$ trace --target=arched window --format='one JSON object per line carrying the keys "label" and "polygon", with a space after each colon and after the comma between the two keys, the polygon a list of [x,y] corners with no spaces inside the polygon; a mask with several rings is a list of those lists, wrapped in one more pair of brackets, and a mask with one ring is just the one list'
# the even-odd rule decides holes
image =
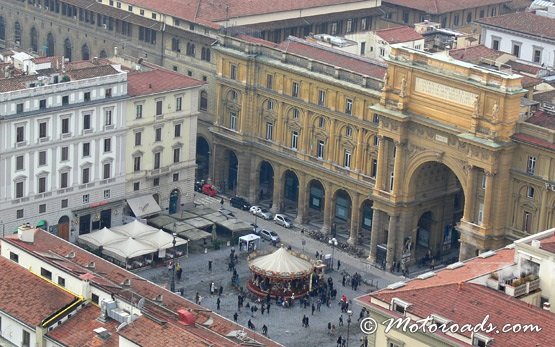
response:
{"label": "arched window", "polygon": [[107,58],[107,54],[105,50],[101,50],[99,56],[101,58]]}
{"label": "arched window", "polygon": [[186,55],[194,57],[195,55],[195,44],[190,42],[188,43],[187,44],[187,48]]}
{"label": "arched window", "polygon": [[69,38],[66,38],[64,42],[64,57],[68,59],[70,62],[72,59],[72,49],[71,42]]}
{"label": "arched window", "polygon": [[201,51],[201,59],[209,62],[211,59],[211,53],[210,48],[206,47],[203,47]]}
{"label": "arched window", "polygon": [[207,110],[208,102],[208,97],[207,92],[203,90],[203,91],[200,92],[200,110],[206,111]]}
{"label": "arched window", "polygon": [[4,19],[1,15],[0,17],[0,40],[5,40],[5,26]]}
{"label": "arched window", "polygon": [[53,56],[55,55],[54,38],[52,34],[53,33],[48,33],[47,37],[46,48],[46,56]]}
{"label": "arched window", "polygon": [[82,55],[82,60],[89,60],[90,58],[89,49],[86,43],[82,47],[81,53]]}
{"label": "arched window", "polygon": [[39,49],[38,44],[38,35],[37,31],[35,27],[32,27],[31,32],[31,47],[32,51],[37,52],[38,52]]}
{"label": "arched window", "polygon": [[21,44],[21,26],[19,22],[17,21],[16,20],[15,27],[15,34],[14,38],[16,46],[18,46],[18,48]]}

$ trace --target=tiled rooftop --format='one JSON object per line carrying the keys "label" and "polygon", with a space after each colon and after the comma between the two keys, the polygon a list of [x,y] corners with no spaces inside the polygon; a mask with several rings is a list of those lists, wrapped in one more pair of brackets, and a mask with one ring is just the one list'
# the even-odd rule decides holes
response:
{"label": "tiled rooftop", "polygon": [[[0,294],[0,310],[14,318],[31,326],[38,326],[46,318],[73,302],[77,297],[51,284],[46,280],[30,272],[14,262],[3,257],[0,257]],[[32,270],[40,273],[40,267]]]}
{"label": "tiled rooftop", "polygon": [[460,0],[456,1],[450,0],[417,0],[419,1],[411,0],[384,0],[383,4],[391,4],[414,9],[422,11],[429,14],[441,14],[465,9],[469,9],[483,6],[507,3],[511,2],[511,0]]}
{"label": "tiled rooftop", "polygon": [[543,16],[540,16],[530,12],[525,12],[523,13],[513,13],[495,17],[484,18],[477,20],[477,23],[493,27],[495,27],[523,34],[541,38],[555,40],[555,19]]}
{"label": "tiled rooftop", "polygon": [[160,68],[151,71],[143,72],[133,71],[128,73],[128,95],[133,96],[146,95],[175,90],[189,88],[203,85],[206,83],[181,74]]}
{"label": "tiled rooftop", "polygon": [[526,122],[532,124],[536,125],[553,130],[555,130],[555,114],[550,114],[546,112],[542,111],[536,111],[533,115],[526,120]]}
{"label": "tiled rooftop", "polygon": [[[94,277],[90,281],[91,285],[102,288],[115,295],[136,303],[141,297],[151,300],[161,295],[163,299],[163,309],[158,305],[146,303],[145,308],[151,315],[172,324],[176,322],[176,313],[178,309],[188,309],[195,315],[197,328],[182,326],[176,323],[175,326],[193,333],[198,336],[199,341],[205,341],[207,345],[228,346],[235,346],[239,344],[223,337],[235,330],[242,330],[243,327],[167,290],[105,260],[43,230],[37,229],[34,234],[35,239],[33,243],[21,242],[16,235],[7,236],[4,240],[9,243],[32,253],[55,266],[62,267],[67,271],[71,267],[77,276],[92,272],[84,266],[95,261]],[[249,337],[267,346],[280,346],[279,344],[249,330],[245,329]],[[62,259],[54,260],[40,255],[49,253],[59,255]],[[127,279],[131,279],[131,285],[125,288],[120,285]],[[156,346],[154,341],[144,340],[144,346]],[[76,255],[71,258],[64,257],[72,251]],[[212,322],[204,328],[199,327],[207,322]],[[62,266],[61,262],[72,266]],[[147,339],[147,335],[140,337]],[[58,338],[67,338],[63,335]],[[153,332],[148,336],[154,336]]]}
{"label": "tiled rooftop", "polygon": [[413,28],[406,26],[397,27],[379,30],[377,30],[375,34],[390,44],[394,44],[418,40],[423,39],[423,36],[415,31]]}
{"label": "tiled rooftop", "polygon": [[522,133],[517,133],[512,136],[513,140],[535,146],[550,150],[551,151],[555,151],[555,144],[554,144],[550,142],[530,135]]}
{"label": "tiled rooftop", "polygon": [[484,58],[494,60],[498,58],[502,55],[506,53],[491,49],[483,45],[474,45],[476,46],[464,47],[466,48],[453,49],[449,51],[449,55],[455,59],[475,64],[479,64],[481,62],[481,58]]}

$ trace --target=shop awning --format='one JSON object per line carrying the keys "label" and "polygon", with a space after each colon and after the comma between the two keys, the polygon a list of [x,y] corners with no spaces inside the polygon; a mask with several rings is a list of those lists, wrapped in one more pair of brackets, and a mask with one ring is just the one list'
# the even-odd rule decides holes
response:
{"label": "shop awning", "polygon": [[211,238],[212,236],[213,235],[205,231],[197,229],[192,229],[190,230],[189,230],[178,233],[179,236],[185,238],[190,241],[195,241],[207,238]]}
{"label": "shop awning", "polygon": [[47,225],[47,222],[45,220],[41,220],[36,223],[36,228],[45,229]]}
{"label": "shop awning", "polygon": [[139,218],[158,213],[162,210],[152,195],[146,195],[144,196],[127,199],[127,203],[135,215],[135,217]]}

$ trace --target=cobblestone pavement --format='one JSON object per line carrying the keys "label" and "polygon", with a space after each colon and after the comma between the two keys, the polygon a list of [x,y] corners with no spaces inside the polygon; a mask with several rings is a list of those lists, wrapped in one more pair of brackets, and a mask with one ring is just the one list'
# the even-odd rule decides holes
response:
{"label": "cobblestone pavement", "polygon": [[[260,333],[264,323],[268,328],[269,337],[287,346],[336,346],[336,341],[339,335],[347,338],[347,314],[343,314],[344,326],[339,327],[338,323],[341,312],[338,301],[343,293],[350,299],[376,289],[363,283],[355,293],[350,287],[341,286],[343,270],[353,275],[356,271],[367,281],[373,281],[380,289],[392,282],[399,281],[398,277],[369,266],[362,261],[336,249],[334,253],[336,267],[338,258],[341,262],[340,271],[333,271],[325,276],[331,276],[338,291],[338,298],[329,308],[324,305],[312,315],[310,306],[306,309],[301,308],[298,302],[291,308],[278,307],[272,300],[270,314],[261,315],[260,308],[253,318],[249,309],[244,307],[241,312],[237,311],[237,296],[239,291],[231,286],[231,272],[227,271],[227,262],[231,247],[224,246],[219,250],[209,250],[206,254],[202,251],[192,249],[188,258],[181,258],[180,263],[183,268],[183,278],[176,282],[176,289],[183,288],[185,297],[193,301],[197,292],[204,298],[201,304],[223,316],[233,320],[234,312],[238,312],[238,323],[246,326],[249,318]],[[259,226],[276,231],[280,236],[283,243],[298,251],[303,251],[302,239],[306,241],[304,252],[314,257],[316,252],[332,253],[331,247],[303,235],[298,230],[282,228],[271,221],[265,221],[258,218],[257,222]],[[171,273],[164,267],[139,270],[137,274],[159,284],[169,287]],[[361,334],[357,321],[362,307],[353,303],[353,314],[349,332],[350,347],[359,346]],[[239,255],[239,263],[236,268],[243,288],[250,275],[246,259],[246,252]],[[220,298],[221,302],[220,311],[216,306],[218,295],[210,295],[209,288],[212,280],[218,288],[223,285],[223,294]],[[234,212],[238,218],[250,223],[255,219],[250,213],[231,208],[226,200],[225,206]],[[336,326],[335,336],[329,336],[327,332],[328,321]],[[301,322],[305,313],[309,318],[310,328],[303,328]],[[262,242],[261,250],[276,249],[267,242]],[[214,208],[219,208],[219,201],[215,199],[205,201],[212,204]],[[213,261],[212,272],[208,270],[208,260]]]}

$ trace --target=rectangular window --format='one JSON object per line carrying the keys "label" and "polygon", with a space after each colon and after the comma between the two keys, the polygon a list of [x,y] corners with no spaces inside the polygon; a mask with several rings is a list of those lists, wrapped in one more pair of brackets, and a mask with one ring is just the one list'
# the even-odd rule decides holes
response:
{"label": "rectangular window", "polygon": [[15,262],[18,263],[19,259],[19,258],[18,254],[14,253],[10,251],[10,260]]}
{"label": "rectangular window", "polygon": [[68,207],[68,199],[65,199],[61,200],[61,208],[63,209]]}
{"label": "rectangular window", "polygon": [[156,113],[157,117],[158,115],[162,115],[163,108],[163,104],[161,100],[160,100],[156,102]]}
{"label": "rectangular window", "polygon": [[390,177],[390,190],[393,191],[394,185],[394,172],[391,172]]}
{"label": "rectangular window", "polygon": [[162,133],[162,128],[156,128],[155,131],[155,141],[157,142],[161,141]]}
{"label": "rectangular window", "polygon": [[52,278],[52,274],[51,271],[45,269],[41,267],[41,276],[47,278],[49,280],[53,279]]}
{"label": "rectangular window", "polygon": [[326,105],[326,92],[323,90],[319,90],[318,105],[321,106],[325,107]]}
{"label": "rectangular window", "polygon": [[99,297],[98,295],[93,293],[91,296],[91,301],[96,304],[98,305],[99,303]]}
{"label": "rectangular window", "polygon": [[176,97],[176,111],[181,111],[182,109],[182,97]]}
{"label": "rectangular window", "polygon": [[85,204],[89,203],[90,199],[90,198],[89,194],[85,194],[82,196],[82,200],[83,204]]}
{"label": "rectangular window", "polygon": [[345,113],[349,115],[352,115],[352,111],[353,103],[352,99],[346,99],[345,109]]}
{"label": "rectangular window", "polygon": [[291,143],[291,148],[297,150],[298,148],[298,132],[294,131],[292,134]]}
{"label": "rectangular window", "polygon": [[525,232],[530,232],[531,227],[532,217],[531,213],[530,213],[526,211],[524,213],[523,219],[523,223],[522,230]]}
{"label": "rectangular window", "polygon": [[498,39],[492,39],[492,49],[495,50],[499,50],[500,44],[500,40]]}
{"label": "rectangular window", "polygon": [[69,132],[69,118],[63,118],[62,121],[62,134],[68,134]]}
{"label": "rectangular window", "polygon": [[18,198],[19,198],[23,197],[24,193],[24,182],[17,182],[15,191],[16,191],[15,197]]}
{"label": "rectangular window", "polygon": [[231,112],[230,115],[230,129],[235,130],[237,130],[237,113],[233,112]]}
{"label": "rectangular window", "polygon": [[459,24],[459,16],[458,14],[454,16],[453,23],[454,26],[458,26]]}
{"label": "rectangular window", "polygon": [[159,169],[161,165],[161,154],[160,152],[156,152],[154,155],[154,169]]}
{"label": "rectangular window", "polygon": [[338,23],[336,22],[332,22],[330,26],[330,34],[332,35],[336,35],[338,31]]}
{"label": "rectangular window", "polygon": [[527,189],[527,197],[530,198],[534,198],[535,193],[535,189],[534,188],[529,186]]}
{"label": "rectangular window", "polygon": [[39,109],[42,110],[46,109],[46,99],[41,99],[39,102]]}
{"label": "rectangular window", "polygon": [[404,24],[405,22],[405,24],[409,22],[409,11],[403,11],[402,14],[402,20]]}
{"label": "rectangular window", "polygon": [[531,175],[533,175],[535,174],[536,162],[536,157],[532,156],[530,156],[528,157],[527,168],[527,173]]}
{"label": "rectangular window", "polygon": [[134,191],[139,191],[140,189],[140,182],[135,182],[134,181],[133,186]]}
{"label": "rectangular window", "polygon": [[367,30],[368,29],[367,18],[361,18],[360,26],[360,30],[363,31]]}
{"label": "rectangular window", "polygon": [[24,156],[17,156],[16,159],[16,170],[23,170],[24,168]]}
{"label": "rectangular window", "polygon": [[273,123],[269,122],[267,122],[266,125],[266,140],[270,140],[270,142],[273,138]]}
{"label": "rectangular window", "polygon": [[65,287],[65,278],[58,276],[58,285],[59,285],[63,287]]}
{"label": "rectangular window", "polygon": [[483,216],[484,204],[482,203],[479,204],[478,219],[478,224],[482,224],[483,222]]}
{"label": "rectangular window", "polygon": [[361,42],[360,49],[360,55],[363,56],[365,55],[365,50],[366,42]]}
{"label": "rectangular window", "polygon": [[25,127],[23,126],[18,126],[16,129],[16,142],[19,143],[24,142],[25,140]]}
{"label": "rectangular window", "polygon": [[269,74],[268,73],[266,80],[266,88],[271,89],[273,89],[273,75]]}
{"label": "rectangular window", "polygon": [[141,157],[138,156],[134,158],[134,171],[137,172],[141,171]]}
{"label": "rectangular window", "polygon": [[231,64],[230,67],[230,78],[234,80],[238,79],[237,78],[237,66],[235,64]]}
{"label": "rectangular window", "polygon": [[67,96],[63,96],[62,99],[62,106],[65,106],[69,104],[69,96],[65,95]]}
{"label": "rectangular window", "polygon": [[21,219],[24,218],[24,209],[18,209],[16,212],[16,217],[17,219]]}
{"label": "rectangular window", "polygon": [[47,124],[46,122],[42,122],[40,123],[39,124],[39,138],[46,138],[47,136]]}
{"label": "rectangular window", "polygon": [[90,156],[90,143],[83,143],[83,157],[87,157]]}
{"label": "rectangular window", "polygon": [[154,178],[153,181],[153,186],[159,186],[159,178]]}
{"label": "rectangular window", "polygon": [[143,105],[136,105],[136,119],[138,119],[142,118]]}
{"label": "rectangular window", "polygon": [[479,13],[479,17],[482,18],[485,16],[485,10],[483,9],[481,9]]}
{"label": "rectangular window", "polygon": [[103,165],[103,179],[109,179],[111,175],[111,164],[109,163],[107,163]]}
{"label": "rectangular window", "polygon": [[105,110],[105,125],[107,126],[112,125],[112,110]]}
{"label": "rectangular window", "polygon": [[179,163],[180,161],[180,148],[174,148],[173,153],[173,162],[175,163]]}
{"label": "rectangular window", "polygon": [[520,44],[513,43],[512,54],[518,58],[520,57]]}
{"label": "rectangular window", "polygon": [[141,145],[142,137],[142,132],[137,132],[134,134],[135,140],[135,146],[139,146]]}
{"label": "rectangular window", "polygon": [[91,115],[89,114],[85,114],[83,117],[83,128],[84,130],[88,130],[91,129]]}
{"label": "rectangular window", "polygon": [[62,172],[60,175],[60,188],[67,188],[68,186],[68,172]]}
{"label": "rectangular window", "polygon": [[39,154],[39,158],[38,163],[39,166],[43,166],[47,164],[47,152],[45,151],[41,151],[37,154]]}
{"label": "rectangular window", "polygon": [[481,188],[485,190],[486,188],[486,177],[487,177],[484,173],[482,176],[481,184]]}
{"label": "rectangular window", "polygon": [[380,49],[380,56],[383,56],[381,57],[385,56],[385,48],[381,47],[380,47],[379,51]]}
{"label": "rectangular window", "polygon": [[87,102],[91,101],[91,93],[89,92],[85,92],[84,95],[84,101]]}
{"label": "rectangular window", "polygon": [[179,173],[174,173],[172,177],[173,182],[178,182],[179,180]]}
{"label": "rectangular window", "polygon": [[46,204],[40,204],[39,207],[39,214],[47,213],[46,212]]}
{"label": "rectangular window", "polygon": [[85,184],[89,183],[90,179],[89,175],[90,173],[90,169],[88,168],[83,168],[82,171],[82,183]]}
{"label": "rectangular window", "polygon": [[496,9],[495,7],[491,9],[491,17],[495,17],[497,13],[497,7]]}
{"label": "rectangular window", "polygon": [[24,108],[24,104],[22,103],[18,103],[16,106],[16,110],[17,114],[19,114],[23,113]]}
{"label": "rectangular window", "polygon": [[371,177],[375,178],[377,173],[377,159],[372,159],[371,173]]}
{"label": "rectangular window", "polygon": [[61,161],[65,161],[69,160],[69,147],[62,147],[61,150]]}
{"label": "rectangular window", "polygon": [[30,347],[30,333],[25,330],[23,330],[22,333],[22,347]]}
{"label": "rectangular window", "polygon": [[325,144],[323,140],[319,140],[317,150],[317,157],[320,159],[324,159],[324,150]]}
{"label": "rectangular window", "polygon": [[353,30],[353,21],[352,19],[348,19],[346,22],[346,31],[347,33],[351,33]]}
{"label": "rectangular window", "polygon": [[46,177],[40,177],[38,180],[38,193],[44,193],[46,190]]}
{"label": "rectangular window", "polygon": [[108,139],[104,139],[104,152],[111,152],[111,140],[109,137]]}
{"label": "rectangular window", "polygon": [[105,91],[105,98],[109,98],[112,97],[112,89],[110,88],[106,88]]}
{"label": "rectangular window", "polygon": [[351,154],[350,150],[346,149],[344,152],[344,163],[343,163],[345,168],[350,168],[351,166]]}
{"label": "rectangular window", "polygon": [[536,63],[540,63],[541,61],[541,56],[542,50],[540,49],[534,49],[533,58],[533,62]]}
{"label": "rectangular window", "polygon": [[297,82],[293,82],[292,87],[292,94],[290,94],[294,97],[298,97],[299,95],[299,84]]}
{"label": "rectangular window", "polygon": [[177,137],[181,137],[181,124],[176,124],[174,127],[174,136]]}

